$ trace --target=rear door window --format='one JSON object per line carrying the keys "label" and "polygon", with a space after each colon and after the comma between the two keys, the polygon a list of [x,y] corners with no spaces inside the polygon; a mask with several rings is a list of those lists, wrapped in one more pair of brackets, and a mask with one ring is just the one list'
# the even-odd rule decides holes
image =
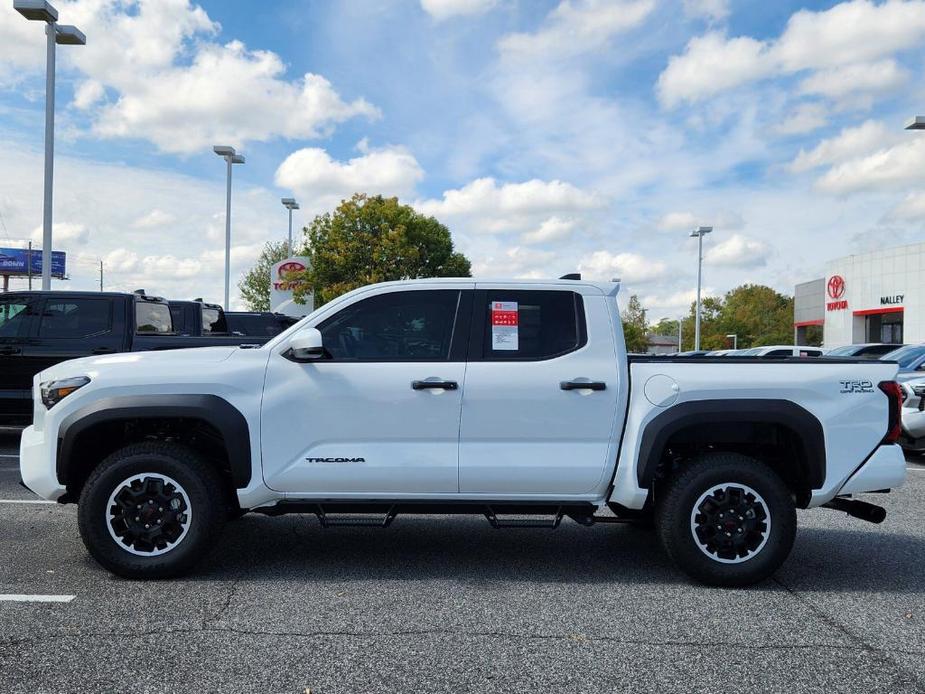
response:
{"label": "rear door window", "polygon": [[0,298],[0,338],[19,338],[28,336],[31,323],[34,317],[33,304],[28,298]]}
{"label": "rear door window", "polygon": [[219,334],[228,334],[228,329],[223,312],[219,308],[213,307],[203,306],[201,310],[202,320],[202,335]]}
{"label": "rear door window", "polygon": [[172,323],[170,310],[168,304],[142,301],[135,301],[136,323],[136,333],[149,335],[156,334],[172,334]]}
{"label": "rear door window", "polygon": [[51,299],[47,300],[40,319],[38,337],[45,339],[86,338],[104,335],[112,331],[112,302],[106,299],[70,298],[61,300]]}
{"label": "rear door window", "polygon": [[481,321],[480,354],[482,360],[498,361],[511,360],[542,360],[554,358],[576,350],[587,342],[583,301],[579,294],[569,291],[543,290],[527,291],[488,290],[482,293],[485,299]]}

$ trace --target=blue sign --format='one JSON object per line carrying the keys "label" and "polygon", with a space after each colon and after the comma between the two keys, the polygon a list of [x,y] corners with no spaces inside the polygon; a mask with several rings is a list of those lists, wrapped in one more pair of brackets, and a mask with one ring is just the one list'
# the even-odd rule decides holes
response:
{"label": "blue sign", "polygon": [[[26,249],[0,248],[0,275],[25,276],[30,273],[35,276],[40,276],[42,272],[42,251],[34,249],[31,252],[31,269],[30,265],[30,251]],[[64,278],[66,273],[66,252],[52,251],[52,261],[51,276],[58,278]]]}

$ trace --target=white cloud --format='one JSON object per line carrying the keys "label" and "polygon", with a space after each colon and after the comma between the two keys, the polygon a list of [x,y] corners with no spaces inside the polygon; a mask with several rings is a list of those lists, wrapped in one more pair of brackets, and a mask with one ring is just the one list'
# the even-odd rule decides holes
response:
{"label": "white cloud", "polygon": [[822,191],[841,194],[864,190],[893,190],[907,186],[920,184],[922,173],[925,168],[925,141],[921,138],[911,138],[907,142],[838,164],[825,173],[816,183],[817,188]]}
{"label": "white cloud", "polygon": [[533,33],[512,33],[501,38],[497,47],[505,58],[529,61],[565,57],[591,52],[600,48],[616,34],[626,31],[641,24],[654,8],[654,0],[563,0],[547,16],[539,30]]}
{"label": "white cloud", "polygon": [[828,109],[820,103],[805,103],[798,106],[775,128],[776,132],[785,135],[797,135],[815,131],[828,123]]}
{"label": "white cloud", "polygon": [[741,268],[761,266],[766,264],[771,249],[765,242],[744,236],[740,234],[734,234],[728,238],[708,248],[704,256],[707,265],[737,267]]}
{"label": "white cloud", "polygon": [[713,22],[718,22],[727,18],[730,12],[729,5],[729,0],[683,0],[683,7],[686,15],[690,17],[704,19]]}
{"label": "white cloud", "polygon": [[421,8],[437,21],[442,21],[459,16],[468,16],[482,14],[494,8],[497,4],[497,0],[420,0]]}
{"label": "white cloud", "polygon": [[867,96],[890,93],[902,87],[908,79],[908,72],[899,66],[895,60],[890,59],[869,63],[859,63],[818,71],[801,82],[799,88],[802,93],[821,95],[838,100],[860,93]]}
{"label": "white cloud", "polygon": [[713,32],[691,39],[683,55],[670,57],[668,66],[659,76],[656,88],[660,99],[668,107],[674,106],[683,101],[695,102],[723,91],[770,74],[773,68],[767,56],[767,47],[761,42],[749,37],[727,38],[720,33]]}
{"label": "white cloud", "polygon": [[925,218],[925,193],[910,193],[884,217],[886,221],[895,222],[908,222],[921,223]]}
{"label": "white cloud", "polygon": [[867,154],[893,142],[898,137],[880,121],[869,120],[858,126],[843,129],[836,137],[821,141],[815,148],[809,151],[801,150],[790,166],[792,171],[799,172],[843,161],[861,155]]}
{"label": "white cloud", "polygon": [[550,251],[513,246],[497,254],[487,254],[474,260],[472,269],[473,277],[487,277],[533,279],[555,276],[548,268],[556,261],[556,254]]}
{"label": "white cloud", "polygon": [[[295,139],[326,137],[336,125],[354,117],[379,118],[379,110],[361,98],[345,102],[325,77],[309,73],[297,79],[287,79],[285,65],[277,54],[266,50],[251,50],[238,40],[222,45],[211,40],[221,28],[207,13],[187,0],[78,0],[59,7],[62,21],[77,24],[90,38],[87,45],[60,52],[62,69],[73,66],[86,78],[78,83],[73,105],[91,114],[93,132],[100,137],[147,139],[164,152],[187,153],[206,148],[220,140],[240,147],[251,141],[266,141],[276,137]],[[8,3],[0,12],[0,63],[40,70],[42,62],[26,58],[26,46],[41,59],[41,41],[25,40],[28,29],[41,40],[41,31],[15,14]],[[5,67],[0,69],[0,82],[4,80]]]}
{"label": "white cloud", "polygon": [[[52,236],[55,250],[68,250],[75,247],[85,245],[90,241],[90,232],[88,228],[82,224],[66,222],[55,222],[52,226]],[[41,245],[43,237],[43,227],[39,226],[34,228],[30,236],[33,242]]]}
{"label": "white cloud", "polygon": [[662,261],[654,261],[635,253],[626,252],[613,254],[605,250],[598,250],[582,258],[579,263],[578,268],[582,275],[588,279],[607,281],[618,278],[624,283],[636,284],[648,282],[659,279],[665,276],[667,272],[667,266]]}
{"label": "white cloud", "polygon": [[501,233],[506,231],[527,232],[553,217],[597,209],[603,205],[603,200],[568,183],[556,180],[546,181],[534,179],[521,183],[510,183],[498,184],[494,178],[481,178],[473,181],[461,188],[444,191],[442,199],[420,201],[414,205],[426,214],[458,221],[469,220],[472,233]]}
{"label": "white cloud", "polygon": [[[176,218],[171,213],[158,209],[152,209],[151,211],[135,220],[132,224],[133,228],[146,229],[164,227],[174,222]],[[163,229],[162,231],[166,232],[169,230]]]}
{"label": "white cloud", "polygon": [[683,230],[692,231],[698,224],[698,219],[692,212],[671,212],[664,215],[658,220],[656,225],[660,230],[667,231],[679,231]]}
{"label": "white cloud", "polygon": [[527,244],[533,244],[546,243],[563,240],[571,236],[577,224],[576,220],[572,219],[565,219],[554,216],[543,221],[537,229],[521,234],[521,240]]}
{"label": "white cloud", "polygon": [[[820,12],[801,10],[792,15],[785,30],[777,39],[762,41],[749,37],[729,38],[715,31],[691,40],[682,55],[672,57],[658,81],[659,97],[666,106],[674,106],[683,101],[695,102],[755,80],[807,70],[837,69],[875,61],[916,45],[925,38],[925,2],[893,0],[878,4],[865,0],[852,0]],[[884,76],[889,69],[884,62],[875,68],[869,66],[852,68],[860,78],[858,88],[869,91],[876,72]],[[850,92],[849,72],[828,73],[840,98]],[[899,71],[888,76],[888,85],[875,85],[880,90],[896,88],[901,83]],[[810,81],[808,87],[817,92],[826,86],[821,76],[818,81]]]}
{"label": "white cloud", "polygon": [[290,154],[277,169],[275,179],[277,185],[295,191],[306,208],[312,210],[329,209],[356,192],[404,197],[411,196],[417,183],[423,178],[424,172],[413,155],[405,147],[389,146],[372,150],[362,141],[359,148],[362,154],[345,162],[334,160],[325,150],[318,148],[304,148]]}

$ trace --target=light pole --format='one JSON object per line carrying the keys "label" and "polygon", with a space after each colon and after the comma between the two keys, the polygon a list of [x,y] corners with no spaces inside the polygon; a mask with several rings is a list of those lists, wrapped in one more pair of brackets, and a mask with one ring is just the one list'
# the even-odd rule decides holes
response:
{"label": "light pole", "polygon": [[14,0],[14,9],[27,19],[46,22],[45,32],[47,37],[46,56],[46,91],[44,161],[43,239],[42,254],[42,290],[49,290],[51,286],[52,246],[54,127],[55,93],[55,57],[56,44],[69,45],[86,45],[86,36],[74,26],[57,24],[58,14],[56,9],[49,3],[44,0]]}
{"label": "light pole", "polygon": [[700,350],[701,318],[701,288],[702,268],[703,252],[702,254],[703,242],[703,236],[713,231],[713,227],[707,226],[700,226],[691,232],[690,237],[698,237],[698,263],[697,286],[696,311],[695,324],[695,339],[694,350]]}
{"label": "light pole", "polygon": [[293,210],[297,210],[301,208],[294,198],[281,198],[281,202],[288,210],[288,216],[289,220],[288,229],[288,253],[291,257],[293,253],[292,240],[292,214]]}
{"label": "light pole", "polygon": [[725,337],[728,339],[732,338],[733,342],[733,350],[737,350],[737,334],[727,334]]}
{"label": "light pole", "polygon": [[231,238],[231,200],[232,168],[233,164],[245,164],[245,157],[241,154],[237,154],[234,148],[230,146],[213,146],[213,152],[225,159],[227,167],[226,188],[225,242],[225,266],[224,289],[224,308],[227,312],[230,308],[230,260]]}
{"label": "light pole", "polygon": [[678,353],[682,352],[682,345],[683,323],[683,318],[679,318],[677,322],[678,322]]}

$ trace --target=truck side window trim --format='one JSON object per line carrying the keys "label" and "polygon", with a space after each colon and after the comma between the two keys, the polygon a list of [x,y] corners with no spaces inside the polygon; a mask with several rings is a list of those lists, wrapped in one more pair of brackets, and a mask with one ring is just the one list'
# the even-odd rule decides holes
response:
{"label": "truck side window trim", "polygon": [[335,356],[326,348],[328,355],[323,359],[313,362],[315,364],[332,363],[404,363],[427,362],[465,362],[467,354],[467,341],[472,302],[472,290],[448,289],[409,290],[383,293],[359,299],[328,317],[316,326],[323,334],[344,312],[353,310],[364,303],[398,295],[410,294],[455,293],[455,310],[449,330],[448,351],[445,356],[435,357],[391,358],[387,356],[353,357]]}
{"label": "truck side window trim", "polygon": [[[576,292],[568,290],[522,290],[511,291],[490,289],[492,290],[475,290],[474,295],[469,349],[470,361],[495,361],[499,362],[514,361],[528,362],[545,361],[558,358],[582,349],[588,342],[583,296]],[[494,352],[486,348],[490,335],[488,331],[489,306],[492,301],[514,300],[517,296],[520,303],[527,304],[522,298],[531,295],[543,295],[553,293],[568,293],[572,296],[576,339],[575,344],[565,349],[538,356],[528,355],[520,355],[515,352]]]}

